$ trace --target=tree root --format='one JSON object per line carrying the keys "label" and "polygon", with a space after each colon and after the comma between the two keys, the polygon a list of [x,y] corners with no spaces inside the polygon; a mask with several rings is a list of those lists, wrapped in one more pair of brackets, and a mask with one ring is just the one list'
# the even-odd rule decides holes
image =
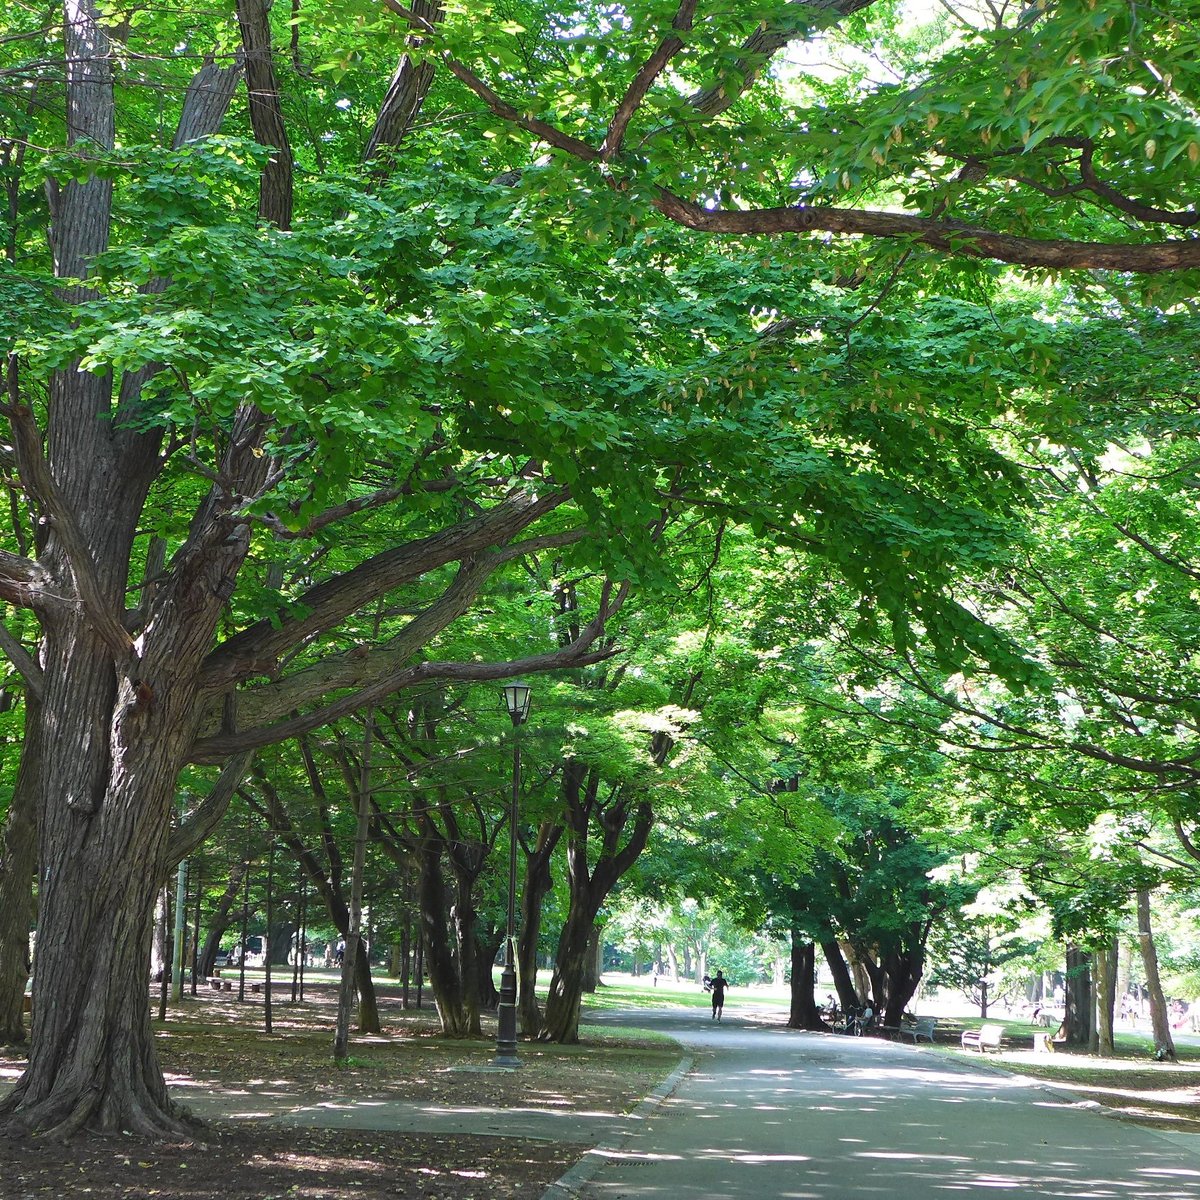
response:
{"label": "tree root", "polygon": [[65,1117],[60,1117],[60,1106],[48,1099],[21,1109],[22,1088],[17,1089],[0,1103],[0,1135],[14,1138],[27,1137],[65,1142],[82,1133],[104,1136],[132,1135],[151,1141],[197,1144],[207,1127],[185,1107],[166,1098],[161,1105],[147,1096],[122,1106],[120,1112],[114,1114],[109,1106],[102,1105],[99,1088],[88,1089]]}

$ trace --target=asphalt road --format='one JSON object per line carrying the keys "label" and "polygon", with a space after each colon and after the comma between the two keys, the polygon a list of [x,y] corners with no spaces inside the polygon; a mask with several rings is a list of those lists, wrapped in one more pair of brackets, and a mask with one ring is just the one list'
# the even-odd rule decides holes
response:
{"label": "asphalt road", "polygon": [[685,1044],[695,1063],[669,1098],[622,1140],[594,1150],[546,1196],[592,1200],[839,1200],[860,1197],[910,1199],[989,1196],[1012,1200],[1045,1197],[1200,1200],[1200,1139],[1195,1135],[1168,1136],[1122,1121],[1026,1081],[922,1049],[870,1039],[791,1032],[753,1023],[731,1003],[720,1026],[695,1009],[613,1014],[615,1020],[661,1029]]}

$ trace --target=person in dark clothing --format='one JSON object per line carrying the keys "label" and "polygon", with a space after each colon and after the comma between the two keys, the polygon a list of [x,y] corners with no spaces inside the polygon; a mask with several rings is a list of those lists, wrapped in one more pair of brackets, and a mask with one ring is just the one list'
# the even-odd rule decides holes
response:
{"label": "person in dark clothing", "polygon": [[720,1022],[722,1014],[725,994],[728,983],[720,969],[718,969],[710,984],[712,996],[712,1018]]}

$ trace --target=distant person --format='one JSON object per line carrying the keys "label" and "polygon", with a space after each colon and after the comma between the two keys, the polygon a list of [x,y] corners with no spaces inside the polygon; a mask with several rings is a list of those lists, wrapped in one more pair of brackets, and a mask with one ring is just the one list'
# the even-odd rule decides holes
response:
{"label": "distant person", "polygon": [[335,964],[339,967],[344,963],[346,944],[344,939],[339,939],[337,943],[335,954]]}
{"label": "distant person", "polygon": [[722,1016],[725,993],[728,982],[719,968],[710,981],[710,987],[712,995],[712,1018],[720,1022]]}

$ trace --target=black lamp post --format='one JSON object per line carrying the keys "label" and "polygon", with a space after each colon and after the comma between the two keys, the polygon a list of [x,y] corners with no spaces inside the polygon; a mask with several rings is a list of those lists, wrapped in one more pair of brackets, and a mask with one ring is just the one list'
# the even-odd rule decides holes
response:
{"label": "black lamp post", "polygon": [[498,1013],[498,1033],[494,1063],[509,1068],[521,1066],[517,1051],[517,984],[514,941],[517,856],[518,836],[517,832],[520,773],[520,727],[529,715],[531,689],[527,684],[516,682],[505,685],[502,690],[504,701],[514,727],[512,795],[509,816],[510,835],[507,920],[504,964],[501,979]]}

